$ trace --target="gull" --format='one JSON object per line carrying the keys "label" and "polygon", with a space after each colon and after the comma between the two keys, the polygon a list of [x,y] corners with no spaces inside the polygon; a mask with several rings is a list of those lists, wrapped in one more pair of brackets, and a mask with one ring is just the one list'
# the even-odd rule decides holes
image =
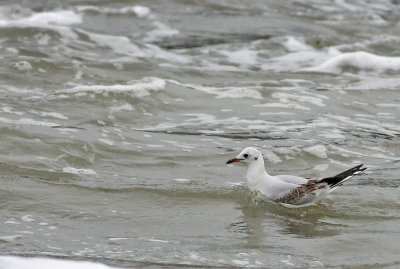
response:
{"label": "gull", "polygon": [[366,168],[361,164],[334,176],[320,179],[311,179],[290,175],[279,175],[273,176],[268,174],[265,170],[263,157],[260,151],[253,147],[247,147],[236,157],[227,161],[226,164],[239,162],[247,164],[247,185],[250,190],[255,193],[260,193],[266,198],[277,202],[287,207],[299,207],[311,205],[313,204],[352,177],[363,172]]}

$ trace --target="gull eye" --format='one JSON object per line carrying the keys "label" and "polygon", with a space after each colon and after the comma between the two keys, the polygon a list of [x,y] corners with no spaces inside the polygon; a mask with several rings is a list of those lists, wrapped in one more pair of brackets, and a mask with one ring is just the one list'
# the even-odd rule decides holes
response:
{"label": "gull eye", "polygon": [[245,159],[246,158],[248,157],[248,156],[247,152],[246,154],[243,155]]}

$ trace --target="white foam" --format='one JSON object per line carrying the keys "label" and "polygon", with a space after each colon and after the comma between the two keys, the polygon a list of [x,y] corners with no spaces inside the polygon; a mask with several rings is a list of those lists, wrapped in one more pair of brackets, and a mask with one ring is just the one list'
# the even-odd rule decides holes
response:
{"label": "white foam", "polygon": [[288,36],[286,40],[283,44],[288,50],[293,51],[309,51],[314,50],[313,48],[305,44],[305,43],[304,39],[302,39],[296,38],[292,36]]}
{"label": "white foam", "polygon": [[51,40],[51,36],[47,34],[37,33],[39,34],[35,34],[35,36],[34,36],[38,43],[38,44],[43,45],[48,45],[50,40]]}
{"label": "white foam", "polygon": [[19,50],[13,47],[9,47],[5,49],[7,50],[5,51],[7,51],[14,54],[18,54],[19,52]]}
{"label": "white foam", "polygon": [[313,261],[311,262],[310,263],[310,267],[314,267],[323,268],[324,266],[325,265],[321,262],[319,261]]}
{"label": "white foam", "polygon": [[27,61],[20,61],[15,64],[16,68],[21,71],[27,71],[32,69],[32,65]]}
{"label": "white foam", "polygon": [[400,87],[400,78],[377,77],[373,77],[369,76],[369,77],[364,76],[361,81],[358,82],[354,84],[349,85],[346,89],[354,89],[369,90],[390,89],[399,89]]}
{"label": "white foam", "polygon": [[286,71],[290,70],[297,71],[301,70],[305,68],[319,64],[333,55],[337,55],[339,53],[337,49],[331,48],[327,50],[317,50],[305,44],[304,40],[300,38],[288,37],[287,40],[282,41],[281,38],[275,41],[281,44],[291,51],[282,55],[265,59],[264,63],[261,64],[261,68],[266,71]]}
{"label": "white foam", "polygon": [[303,95],[293,94],[282,92],[277,92],[273,94],[272,93],[272,97],[278,99],[282,103],[292,103],[292,100],[295,100],[301,102],[307,102],[314,105],[322,107],[326,105],[323,102],[322,98],[317,97],[313,96],[309,96]]}
{"label": "white foam", "polygon": [[4,224],[12,224],[17,225],[20,223],[18,222],[13,218],[12,219],[5,221]]}
{"label": "white foam", "polygon": [[175,178],[177,179],[172,179],[175,181],[181,183],[189,183],[192,181],[190,179],[180,178]]}
{"label": "white foam", "polygon": [[24,222],[33,222],[36,220],[32,218],[32,215],[25,215],[21,217],[21,220]]}
{"label": "white foam", "polygon": [[122,111],[132,111],[133,109],[132,105],[131,105],[127,103],[117,106],[114,106],[110,108],[111,113]]}
{"label": "white foam", "polygon": [[63,36],[73,39],[77,39],[78,35],[69,26],[74,24],[78,24],[82,22],[82,15],[75,12],[71,10],[60,10],[56,11],[52,11],[42,12],[35,13],[29,16],[15,18],[15,16],[11,18],[7,17],[8,15],[0,17],[0,27],[6,28],[11,27],[36,27],[53,30],[59,32]]}
{"label": "white foam", "polygon": [[[179,127],[183,127],[201,124],[209,125],[213,126],[220,125],[224,125],[231,126],[236,129],[236,128],[248,130],[254,128],[261,129],[271,129],[272,127],[269,123],[264,120],[259,120],[253,119],[251,120],[241,119],[237,117],[233,117],[224,119],[218,119],[213,115],[202,113],[188,113],[183,115],[185,116],[192,117],[181,123],[174,123],[164,122],[150,128],[145,128],[142,130],[167,130],[173,128]],[[220,129],[214,130],[207,129],[209,130],[199,130],[200,132],[209,133],[222,133],[225,131]],[[239,126],[244,124],[247,126]]]}
{"label": "white foam", "polygon": [[90,169],[76,168],[70,167],[66,167],[61,170],[65,173],[76,174],[92,175],[96,174],[96,172]]}
{"label": "white foam", "polygon": [[82,22],[82,16],[71,10],[60,10],[58,11],[38,12],[31,15],[27,17],[22,17],[15,19],[6,19],[3,17],[0,21],[0,26],[6,26],[12,24],[19,24],[42,25],[69,25],[78,24]]}
{"label": "white foam", "polygon": [[143,6],[135,5],[137,6],[132,6],[120,8],[103,7],[89,6],[78,6],[77,9],[79,11],[93,11],[106,14],[134,14],[139,17],[142,18],[148,16],[150,13],[150,8]]}
{"label": "white foam", "polygon": [[184,150],[189,150],[189,152],[197,146],[199,146],[194,144],[179,143],[175,141],[167,140],[161,140],[166,143],[172,144],[177,147],[182,148]]}
{"label": "white foam", "polygon": [[[8,236],[4,236],[0,237],[0,241],[12,242],[16,240],[17,239],[22,238],[22,236],[20,235],[12,235]],[[1,266],[0,268],[2,268]]]}
{"label": "white foam", "polygon": [[0,256],[0,268],[3,269],[55,269],[53,268],[62,269],[111,269],[117,267],[112,267],[99,263],[92,262],[86,261],[76,261],[59,259],[36,257],[29,257],[7,256]]}
{"label": "white foam", "polygon": [[112,241],[117,241],[128,240],[132,238],[110,238],[107,240]]}
{"label": "white foam", "polygon": [[326,115],[326,117],[340,121],[354,127],[359,127],[363,129],[367,129],[376,131],[376,132],[393,136],[398,136],[396,135],[400,132],[400,128],[399,125],[395,124],[382,122],[375,120],[364,119],[361,123],[361,119],[357,120],[344,116],[338,115]]}
{"label": "white foam", "polygon": [[[338,152],[341,152],[341,155],[345,157],[347,157],[350,155],[356,156],[360,156],[374,158],[378,158],[386,160],[400,161],[400,158],[396,157],[392,157],[388,156],[388,154],[377,153],[377,154],[372,153],[364,154],[366,153],[357,152],[355,151],[342,148],[332,145],[329,147]],[[347,166],[349,165],[342,164],[342,165]],[[331,160],[329,161],[333,162],[335,161]]]}
{"label": "white foam", "polygon": [[153,77],[145,77],[144,79],[129,82],[128,86],[119,84],[106,86],[107,85],[82,85],[78,86],[68,89],[56,91],[56,94],[66,94],[64,93],[75,94],[85,92],[103,93],[107,92],[120,93],[132,93],[138,97],[142,97],[150,95],[150,91],[159,91],[164,89],[166,84],[165,80],[159,78]]}
{"label": "white foam", "polygon": [[95,42],[101,46],[106,46],[110,48],[119,54],[123,54],[132,56],[136,58],[139,57],[147,57],[151,55],[146,53],[144,50],[138,46],[136,44],[132,43],[130,39],[124,36],[114,36],[108,35],[89,32],[79,29],[79,32],[88,36],[90,40]]}
{"label": "white foam", "polygon": [[58,119],[67,119],[69,118],[60,113],[54,112],[41,112],[40,114],[41,116],[50,117]]}
{"label": "white foam", "polygon": [[218,52],[226,56],[231,63],[234,63],[242,65],[253,65],[257,64],[257,60],[258,52],[256,51],[245,48],[236,51],[230,50],[222,50]]}
{"label": "white foam", "polygon": [[153,25],[157,28],[153,30],[146,33],[146,37],[142,41],[149,42],[153,42],[162,40],[163,38],[172,36],[180,34],[179,30],[171,28],[171,27],[159,21],[155,21],[154,20]]}
{"label": "white foam", "polygon": [[179,244],[179,242],[174,241],[170,241],[158,239],[150,238],[140,238],[138,239],[145,240],[151,242],[166,243],[170,243]]}
{"label": "white foam", "polygon": [[3,107],[0,108],[1,112],[12,114],[21,115],[25,114],[24,113],[19,111],[12,111],[14,110],[10,107],[7,106]]}
{"label": "white foam", "polygon": [[200,258],[199,254],[195,252],[191,252],[190,254],[190,258],[192,259],[196,259],[196,260]]}
{"label": "white foam", "polygon": [[262,99],[262,95],[257,91],[253,89],[247,88],[232,88],[218,93],[217,96],[217,98],[245,98],[258,99]]}
{"label": "white foam", "polygon": [[74,76],[75,79],[78,80],[82,79],[83,72],[80,70],[78,70],[76,74]]}
{"label": "white foam", "polygon": [[27,234],[34,234],[34,232],[30,231],[18,231],[18,233]]}
{"label": "white foam", "polygon": [[379,103],[381,104],[376,104],[377,107],[388,108],[394,108],[398,109],[400,108],[400,104],[392,103]]}
{"label": "white foam", "polygon": [[358,6],[348,3],[343,0],[335,0],[333,1],[335,6],[338,6],[343,8],[343,9],[355,12],[360,10],[360,6]]}
{"label": "white foam", "polygon": [[[306,44],[303,39],[296,37],[288,36],[285,41],[280,38],[273,38],[268,42],[275,42],[284,46],[289,52],[275,57],[265,58],[257,57],[251,61],[256,61],[263,70],[285,71],[289,70],[296,71],[326,72],[329,73],[339,73],[345,71],[352,72],[351,68],[362,71],[373,71],[400,70],[400,57],[381,56],[366,52],[361,50],[369,48],[367,47],[375,44],[371,41],[366,41],[361,44],[340,45],[333,47],[329,47],[322,49],[316,49]],[[381,43],[386,44],[389,38],[386,36],[378,38]],[[344,53],[340,50],[353,51]],[[397,40],[395,36],[390,38]],[[374,42],[377,42],[374,37]]]}
{"label": "white foam", "polygon": [[301,110],[306,110],[306,111],[310,110],[310,108],[300,105],[292,101],[293,102],[287,103],[272,103],[258,104],[253,106],[260,107],[278,108],[290,109]]}
{"label": "white foam", "polygon": [[331,131],[320,134],[318,136],[324,137],[330,139],[344,139],[345,137],[345,136],[341,134],[341,131],[336,129],[337,130],[331,130]]}
{"label": "white foam", "polygon": [[232,262],[236,265],[241,266],[245,266],[249,265],[249,261],[245,260],[241,260],[233,259]]}
{"label": "white foam", "polygon": [[101,138],[103,139],[99,139],[97,140],[103,143],[111,146],[115,144],[113,141],[106,139],[105,139]]}
{"label": "white foam", "polygon": [[134,6],[132,9],[136,14],[139,17],[143,17],[147,16],[150,12],[150,9],[148,7],[140,6]]}
{"label": "white foam", "polygon": [[216,87],[206,86],[191,84],[186,84],[173,80],[168,80],[168,82],[172,83],[189,88],[201,91],[209,94],[216,95],[217,98],[235,98],[233,99],[240,98],[262,99],[262,95],[256,90],[252,88],[248,87],[222,87],[220,88]]}
{"label": "white foam", "polygon": [[307,147],[309,148],[304,148],[304,152],[305,151],[317,157],[324,159],[328,158],[327,157],[326,151],[327,151],[326,147],[322,145],[314,145],[316,146]]}
{"label": "white foam", "polygon": [[[169,121],[157,124],[154,126],[145,127],[141,130],[148,131],[173,130],[177,128],[182,128],[186,129],[191,127],[198,128],[198,126],[208,126],[207,130],[211,130],[212,133],[219,133],[229,132],[230,130],[239,131],[250,132],[254,130],[257,132],[264,130],[271,134],[279,136],[284,135],[285,132],[307,133],[313,130],[320,129],[337,129],[337,122],[323,118],[319,118],[312,121],[295,120],[281,121],[278,122],[274,121],[270,121],[260,118],[243,119],[238,117],[220,118],[214,115],[203,113],[187,113],[182,115],[186,118],[184,121],[176,122],[171,122]],[[196,129],[200,132],[207,133],[202,129]]]}
{"label": "white foam", "polygon": [[7,118],[0,117],[0,122],[4,123],[26,125],[41,126],[45,126],[52,127],[59,126],[59,124],[54,123],[50,122],[38,121],[28,118],[24,118],[16,120],[7,119]]}
{"label": "white foam", "polygon": [[299,150],[297,148],[287,147],[276,147],[272,150],[275,152],[280,154],[291,155],[295,155]]}
{"label": "white foam", "polygon": [[312,169],[320,171],[324,171],[328,169],[329,165],[325,164],[322,164],[314,166],[314,168]]}
{"label": "white foam", "polygon": [[[241,72],[246,69],[250,71],[255,68],[260,68],[265,71],[285,71],[292,70],[296,71],[306,67],[309,67],[320,63],[327,58],[327,52],[315,49],[305,43],[303,39],[289,36],[289,37],[272,38],[267,41],[263,40],[259,40],[243,44],[236,44],[232,49],[232,44],[226,45],[220,45],[199,49],[199,54],[192,56],[192,60],[201,64],[191,65],[190,67],[197,70],[209,70]],[[264,48],[273,45],[280,45],[290,51],[288,52],[270,52]],[[204,55],[208,56],[206,59]]]}
{"label": "white foam", "polygon": [[54,112],[40,112],[33,110],[28,111],[33,114],[38,115],[45,117],[49,117],[59,119],[67,119],[69,118],[60,113]]}
{"label": "white foam", "polygon": [[147,147],[154,148],[163,148],[164,146],[165,145],[153,144],[146,144]]}
{"label": "white foam", "polygon": [[272,163],[277,163],[281,162],[281,159],[273,152],[269,150],[262,150],[263,155],[266,159]]}
{"label": "white foam", "polygon": [[[152,44],[145,44],[145,48],[143,50],[144,55],[146,55],[146,57],[162,59],[167,61],[168,63],[175,62],[179,63],[180,64],[185,63],[183,64],[188,64],[192,62],[191,58],[181,53],[174,53],[171,51],[164,50],[157,46]],[[165,64],[161,63],[160,66],[167,67],[172,65],[169,64]],[[181,64],[178,68],[182,68]],[[135,56],[136,58],[136,55],[132,55]]]}
{"label": "white foam", "polygon": [[334,73],[339,73],[345,68],[355,68],[363,70],[385,71],[386,70],[400,70],[400,57],[393,57],[381,56],[366,52],[362,51],[358,51],[356,52],[350,52],[341,54],[333,57],[322,64],[318,66],[307,69],[308,71],[312,71]]}
{"label": "white foam", "polygon": [[120,63],[113,63],[113,65],[116,69],[120,71],[124,69],[124,65]]}
{"label": "white foam", "polygon": [[26,22],[36,24],[34,23],[46,24],[67,25],[69,25],[78,24],[82,22],[82,16],[71,10],[59,10],[61,11],[57,11],[43,12],[35,13],[31,16],[22,20]]}
{"label": "white foam", "polygon": [[246,184],[246,182],[226,182],[227,184],[234,187],[245,186]]}
{"label": "white foam", "polygon": [[36,99],[40,98],[45,95],[46,95],[41,88],[30,88],[32,89],[27,88],[15,87],[7,85],[2,85],[1,87],[1,91],[6,91],[7,93],[11,93],[21,95],[28,95],[32,98]]}

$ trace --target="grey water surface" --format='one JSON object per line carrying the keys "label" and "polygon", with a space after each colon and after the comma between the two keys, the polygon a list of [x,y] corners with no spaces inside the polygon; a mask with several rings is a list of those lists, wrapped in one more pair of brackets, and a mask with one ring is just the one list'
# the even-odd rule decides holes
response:
{"label": "grey water surface", "polygon": [[[400,6],[398,1],[302,1],[228,1],[222,0],[120,1],[50,0],[46,1],[3,0],[0,5],[0,255],[37,256],[98,261],[112,266],[144,268],[177,267],[223,267],[306,268],[313,267],[400,268],[400,185],[399,181],[400,141]],[[290,174],[316,178],[331,176],[360,163],[368,167],[367,173],[352,179],[316,206],[298,209],[288,209],[270,202],[255,203],[245,186],[245,166],[228,167],[224,163],[248,146],[256,146],[262,151],[270,174]]]}

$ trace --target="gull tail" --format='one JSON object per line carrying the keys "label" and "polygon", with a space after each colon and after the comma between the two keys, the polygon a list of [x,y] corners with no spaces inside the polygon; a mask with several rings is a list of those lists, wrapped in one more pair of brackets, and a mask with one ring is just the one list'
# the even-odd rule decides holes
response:
{"label": "gull tail", "polygon": [[352,177],[361,173],[367,169],[366,167],[361,167],[364,165],[362,164],[361,164],[343,172],[335,176],[321,179],[319,182],[328,184],[329,188],[332,189],[338,186],[340,186],[346,181]]}

